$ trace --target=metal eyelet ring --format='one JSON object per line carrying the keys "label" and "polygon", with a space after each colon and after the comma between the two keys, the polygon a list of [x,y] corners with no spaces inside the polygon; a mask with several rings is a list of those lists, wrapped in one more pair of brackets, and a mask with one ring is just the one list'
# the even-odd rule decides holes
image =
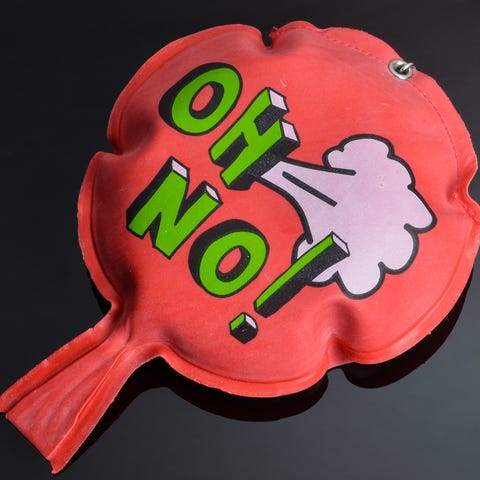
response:
{"label": "metal eyelet ring", "polygon": [[390,72],[395,76],[400,79],[405,80],[413,76],[413,72],[414,65],[412,62],[408,62],[399,59],[395,59],[390,62],[388,67]]}

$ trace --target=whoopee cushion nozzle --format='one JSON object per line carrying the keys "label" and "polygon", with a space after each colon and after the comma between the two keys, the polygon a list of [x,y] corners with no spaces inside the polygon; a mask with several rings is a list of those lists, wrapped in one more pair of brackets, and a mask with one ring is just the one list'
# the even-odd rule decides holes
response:
{"label": "whoopee cushion nozzle", "polygon": [[78,210],[80,240],[86,264],[98,289],[112,304],[110,312],[97,324],[42,362],[0,397],[0,406],[12,423],[51,461],[54,472],[61,470],[84,441],[134,370],[155,357],[163,357],[176,371],[197,382],[235,394],[256,397],[280,396],[305,389],[319,380],[329,368],[349,362],[378,363],[401,354],[431,332],[453,307],[469,276],[479,243],[479,206],[468,197],[467,186],[476,169],[476,159],[465,127],[444,93],[432,79],[417,70],[383,42],[363,32],[342,28],[318,29],[306,22],[294,22],[272,32],[272,46],[265,46],[257,29],[241,25],[213,28],[179,40],[162,49],[143,66],[120,95],[111,115],[108,134],[115,153],[98,153],[91,161],[80,194]]}

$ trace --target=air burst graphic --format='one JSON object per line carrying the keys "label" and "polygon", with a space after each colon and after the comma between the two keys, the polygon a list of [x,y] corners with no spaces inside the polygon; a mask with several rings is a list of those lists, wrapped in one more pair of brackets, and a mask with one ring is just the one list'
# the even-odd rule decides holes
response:
{"label": "air burst graphic", "polygon": [[386,273],[399,273],[408,268],[416,255],[418,243],[417,235],[434,227],[435,216],[415,188],[414,177],[405,161],[394,155],[393,148],[389,142],[379,137],[367,136],[357,136],[346,140],[325,154],[323,167],[284,158],[262,176],[263,183],[285,196],[292,202],[301,218],[305,231],[296,244],[294,255],[298,259],[332,233],[341,239],[348,247],[349,255],[334,264],[320,270],[310,283],[319,286],[336,280],[347,294],[358,297],[370,295],[380,287]]}

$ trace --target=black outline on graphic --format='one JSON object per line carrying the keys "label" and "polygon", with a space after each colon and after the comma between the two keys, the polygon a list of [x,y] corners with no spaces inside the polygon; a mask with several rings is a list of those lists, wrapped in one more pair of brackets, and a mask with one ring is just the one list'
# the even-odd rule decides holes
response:
{"label": "black outline on graphic", "polygon": [[[243,81],[239,71],[230,64],[218,62],[214,62],[199,66],[192,70],[179,80],[168,90],[164,94],[160,100],[158,106],[158,112],[162,119],[172,128],[181,133],[192,136],[198,136],[203,135],[215,129],[231,112],[237,104],[243,89]],[[189,83],[201,74],[219,68],[227,68],[233,71],[237,74],[239,81],[239,89],[235,99],[230,107],[217,123],[209,129],[198,133],[193,133],[182,129],[173,121],[172,114],[172,108],[174,100],[180,91]],[[199,89],[191,100],[189,106],[189,111],[192,116],[197,119],[202,119],[207,117],[217,109],[223,98],[225,90],[223,84],[215,81],[209,81]],[[193,104],[196,97],[208,84],[213,88],[213,94],[208,103],[202,110],[197,110],[193,109]]]}
{"label": "black outline on graphic", "polygon": [[[245,344],[254,339],[258,334],[259,329],[258,324],[254,318],[249,314],[245,312],[241,312],[239,315],[229,322],[229,332],[232,337],[244,344]],[[231,328],[231,323],[241,315],[246,316],[252,320],[255,325],[256,326],[252,327],[245,318],[242,323],[242,324],[234,329]],[[241,328],[245,324],[249,325],[250,328]]]}
{"label": "black outline on graphic", "polygon": [[234,163],[243,150],[249,146],[243,133],[237,137],[235,141],[215,160],[212,155],[212,149],[224,136],[228,134],[254,103],[261,94],[265,91],[273,92],[282,98],[285,108],[282,108],[271,104],[256,117],[254,121],[259,136],[263,135],[276,121],[280,121],[282,128],[282,133],[284,133],[284,125],[289,125],[293,130],[296,139],[292,139],[284,135],[265,153],[254,163],[238,178],[230,185],[226,184],[221,173],[220,178],[227,188],[234,190],[248,190],[254,181],[258,181],[261,175],[272,168],[279,161],[285,159],[287,155],[300,146],[300,141],[297,130],[294,125],[283,118],[289,111],[286,97],[270,87],[264,87],[252,100],[244,110],[232,123],[217,139],[209,148],[209,155],[212,162],[216,165],[227,168]]}
{"label": "black outline on graphic", "polygon": [[[374,288],[363,294],[353,294],[346,288],[338,272],[334,273],[330,279],[324,282],[312,282],[308,285],[315,287],[321,287],[336,282],[347,297],[354,299],[360,299],[368,297],[380,289],[384,282],[386,274],[397,275],[406,271],[412,264],[418,252],[419,243],[418,234],[427,232],[434,228],[437,222],[437,218],[433,211],[420,193],[415,189],[415,177],[412,170],[406,161],[396,155],[393,145],[388,139],[374,134],[359,134],[345,138],[336,146],[330,148],[323,153],[322,157],[323,165],[319,166],[306,162],[295,160],[288,157],[278,159],[288,163],[307,167],[311,169],[328,171],[334,173],[353,175],[357,174],[354,170],[334,168],[330,166],[328,159],[328,155],[334,151],[339,151],[343,152],[346,145],[352,141],[360,139],[371,139],[380,141],[386,145],[388,149],[387,158],[394,160],[402,164],[409,174],[412,182],[406,187],[413,192],[419,199],[432,216],[432,221],[427,227],[421,228],[414,227],[407,223],[403,228],[411,235],[413,242],[412,254],[402,269],[393,270],[385,266],[383,262],[379,262],[378,266],[380,273],[379,281]],[[301,242],[305,241],[309,244],[313,244],[313,238],[302,210],[294,198],[265,179],[261,178],[256,179],[265,186],[277,192],[292,204],[300,218],[302,224],[304,228],[304,234],[299,237],[295,243],[292,253],[292,264],[295,260],[294,253]],[[343,240],[348,243],[348,239],[341,239]],[[284,176],[288,181],[290,179]]]}
{"label": "black outline on graphic", "polygon": [[[292,205],[300,219],[303,227],[304,233],[295,243],[295,248],[305,238],[310,245],[313,241],[313,238],[306,218],[302,209],[295,198],[274,184],[262,177],[256,178],[257,182],[274,191],[287,200]],[[319,165],[293,159],[289,157],[282,157],[278,156],[276,164],[281,161],[292,165],[303,166],[312,170],[325,171],[352,176],[356,174],[355,170],[347,169],[333,168],[329,166]],[[321,199],[334,208],[331,202],[333,200],[326,196],[327,199],[332,200],[329,202],[319,197],[312,192],[309,192]],[[290,179],[282,174],[287,180],[291,181]],[[300,187],[298,183],[295,184]]]}
{"label": "black outline on graphic", "polygon": [[335,232],[330,232],[325,238],[316,243],[317,245],[329,237],[332,237],[332,244],[324,250],[294,276],[271,295],[268,298],[259,308],[256,304],[259,297],[282,275],[290,268],[293,264],[284,271],[259,294],[254,301],[254,310],[263,316],[267,317],[275,313],[287,303],[302,290],[305,286],[313,286],[311,280],[322,272],[346,258],[350,255],[347,243],[342,240]]}
{"label": "black outline on graphic", "polygon": [[[211,295],[219,298],[223,298],[231,296],[239,292],[253,281],[259,274],[263,268],[268,258],[270,247],[266,238],[260,230],[250,223],[243,220],[235,219],[231,219],[223,222],[212,227],[200,235],[193,243],[190,250],[188,258],[188,263],[191,274],[196,283],[204,290]],[[226,295],[217,295],[207,290],[203,285],[200,279],[199,272],[201,260],[205,252],[214,241],[227,235],[235,232],[247,232],[256,234],[263,239],[266,249],[265,258],[255,275],[239,289]],[[237,245],[225,252],[216,266],[215,274],[220,281],[226,282],[238,277],[245,269],[248,265],[251,257],[249,251],[241,245]],[[219,270],[219,267],[225,257],[236,249],[239,249],[241,254],[239,262],[228,272],[224,273]]]}
{"label": "black outline on graphic", "polygon": [[[189,196],[188,194],[189,184],[189,168],[184,165],[171,155],[153,179],[147,186],[135,199],[128,208],[126,212],[126,226],[127,230],[138,238],[143,239],[149,232],[152,243],[152,248],[160,252],[170,260],[176,252],[194,233],[223,203],[218,191],[206,181],[202,181]],[[187,182],[187,190],[183,197],[179,211],[173,225],[176,226],[187,210],[205,193],[219,203],[216,206],[175,249],[169,256],[155,245],[155,241],[161,221],[161,212],[157,216],[147,229],[144,235],[139,235],[128,227],[134,218],[145,204],[158,189],[172,170],[174,170],[173,163],[174,161],[187,170],[184,177]],[[213,190],[218,198],[212,197],[208,190],[209,189]]]}
{"label": "black outline on graphic", "polygon": [[301,180],[294,176],[288,172],[282,172],[282,176],[290,182],[326,203],[334,208],[338,202],[329,197],[318,190],[314,188],[310,185],[305,183]]}

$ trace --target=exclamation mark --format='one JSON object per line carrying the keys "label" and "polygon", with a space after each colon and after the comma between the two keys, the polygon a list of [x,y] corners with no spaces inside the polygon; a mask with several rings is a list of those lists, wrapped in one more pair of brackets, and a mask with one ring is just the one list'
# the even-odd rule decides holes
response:
{"label": "exclamation mark", "polygon": [[[348,245],[333,232],[303,254],[285,271],[272,282],[254,301],[254,307],[255,311],[265,317],[272,315],[295,296],[302,288],[311,283],[312,280],[328,268],[349,256]],[[242,343],[246,343],[251,340],[257,335],[258,327],[254,319],[244,312],[230,322],[230,333]]]}

